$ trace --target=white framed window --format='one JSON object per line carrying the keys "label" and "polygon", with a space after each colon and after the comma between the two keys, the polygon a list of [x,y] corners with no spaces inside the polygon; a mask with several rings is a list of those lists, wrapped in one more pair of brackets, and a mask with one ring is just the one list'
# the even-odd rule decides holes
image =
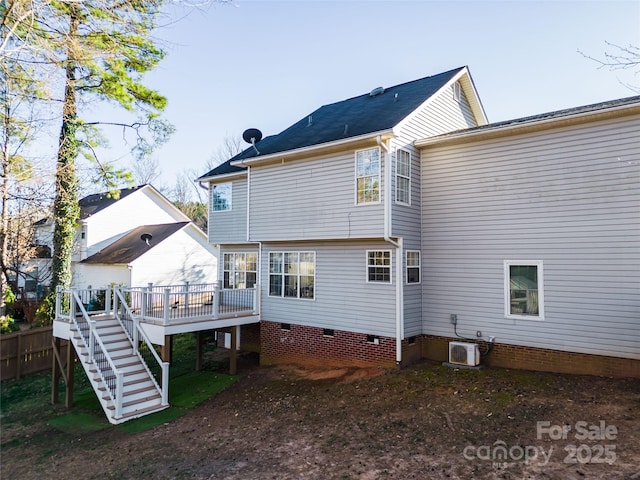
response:
{"label": "white framed window", "polygon": [[232,183],[223,183],[214,185],[212,191],[212,207],[213,211],[226,211],[232,209]]}
{"label": "white framed window", "polygon": [[356,204],[372,203],[379,202],[381,197],[380,192],[381,173],[380,152],[380,148],[377,147],[364,150],[359,150],[355,152],[356,197]]}
{"label": "white framed window", "polygon": [[407,250],[406,255],[406,284],[417,284],[421,283],[421,273],[420,256],[420,252],[415,250]]}
{"label": "white framed window", "polygon": [[398,149],[396,152],[396,203],[407,205],[411,205],[411,154],[409,151]]}
{"label": "white framed window", "polygon": [[256,283],[257,275],[257,253],[224,253],[223,258],[223,288],[228,289],[235,289],[254,288]]}
{"label": "white framed window", "polygon": [[307,299],[313,300],[315,297],[315,252],[269,252],[269,296],[290,298]]}
{"label": "white framed window", "polygon": [[516,261],[504,260],[504,287],[505,317],[516,319],[531,319],[544,320],[543,261],[526,261],[514,260]]}
{"label": "white framed window", "polygon": [[455,82],[452,86],[452,90],[453,98],[455,101],[460,102],[462,98],[462,93],[461,86],[459,82]]}
{"label": "white framed window", "polygon": [[391,263],[391,250],[382,250],[380,251],[367,251],[367,282],[374,283],[392,283],[391,276],[392,272]]}

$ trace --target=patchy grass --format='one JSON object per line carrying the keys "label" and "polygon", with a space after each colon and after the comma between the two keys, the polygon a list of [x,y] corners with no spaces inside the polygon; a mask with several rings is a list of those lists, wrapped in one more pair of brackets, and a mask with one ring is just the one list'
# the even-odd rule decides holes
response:
{"label": "patchy grass", "polygon": [[[106,418],[81,365],[75,367],[75,382],[73,408],[67,409],[61,404],[51,405],[51,373],[45,373],[24,377],[19,380],[2,382],[0,410],[0,417],[5,433],[15,433],[5,446],[16,446],[30,438],[33,434],[32,429],[45,424],[67,434],[78,434],[98,431],[113,427]],[[235,382],[239,377],[208,370],[194,372],[195,360],[195,337],[191,334],[185,334],[174,337],[173,354],[174,361],[170,368],[169,400],[171,407],[160,412],[121,424],[114,428],[127,432],[139,432],[171,421],[183,415],[192,408],[223,390]],[[210,362],[204,364],[204,368],[217,368],[222,365]],[[61,380],[60,391],[60,400],[64,402],[64,384]]]}

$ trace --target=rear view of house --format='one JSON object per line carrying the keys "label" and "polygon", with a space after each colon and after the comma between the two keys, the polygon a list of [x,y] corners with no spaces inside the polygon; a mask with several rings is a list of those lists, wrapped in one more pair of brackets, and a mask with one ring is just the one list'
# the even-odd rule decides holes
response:
{"label": "rear view of house", "polygon": [[635,97],[474,128],[416,142],[421,151],[421,175],[423,195],[422,226],[422,256],[428,275],[424,275],[423,312],[424,354],[430,358],[445,359],[452,334],[451,314],[457,317],[457,333],[475,339],[477,331],[496,337],[496,346],[486,360],[489,365],[622,376],[640,376],[640,97]]}
{"label": "rear view of house", "polygon": [[639,209],[640,203],[638,141],[640,97],[489,125],[468,70],[464,67],[399,85],[383,88],[317,109],[277,135],[262,138],[260,131],[248,131],[249,148],[198,179],[210,188],[209,241],[220,249],[219,276],[225,289],[256,287],[259,293],[261,362],[298,362],[399,365],[425,357],[447,361],[450,340],[480,343],[481,351],[491,350],[482,363],[529,368],[640,376]]}

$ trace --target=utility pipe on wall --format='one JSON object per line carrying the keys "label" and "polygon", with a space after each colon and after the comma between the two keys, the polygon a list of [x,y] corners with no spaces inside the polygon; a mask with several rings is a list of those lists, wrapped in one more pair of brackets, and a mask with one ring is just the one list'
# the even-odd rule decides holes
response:
{"label": "utility pipe on wall", "polygon": [[400,367],[402,360],[402,341],[404,337],[404,320],[403,297],[403,273],[402,269],[403,261],[403,239],[399,236],[396,241],[391,238],[392,228],[391,162],[391,149],[378,135],[377,142],[386,152],[386,161],[384,164],[384,178],[385,182],[384,195],[384,240],[396,248],[396,320],[395,324],[396,328],[396,364]]}

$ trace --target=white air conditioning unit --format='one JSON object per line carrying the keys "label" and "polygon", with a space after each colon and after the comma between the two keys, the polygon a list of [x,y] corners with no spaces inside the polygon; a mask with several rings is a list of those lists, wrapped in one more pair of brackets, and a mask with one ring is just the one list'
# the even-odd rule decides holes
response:
{"label": "white air conditioning unit", "polygon": [[470,366],[477,366],[480,362],[480,354],[478,345],[473,343],[455,342],[449,342],[449,363],[452,364]]}

